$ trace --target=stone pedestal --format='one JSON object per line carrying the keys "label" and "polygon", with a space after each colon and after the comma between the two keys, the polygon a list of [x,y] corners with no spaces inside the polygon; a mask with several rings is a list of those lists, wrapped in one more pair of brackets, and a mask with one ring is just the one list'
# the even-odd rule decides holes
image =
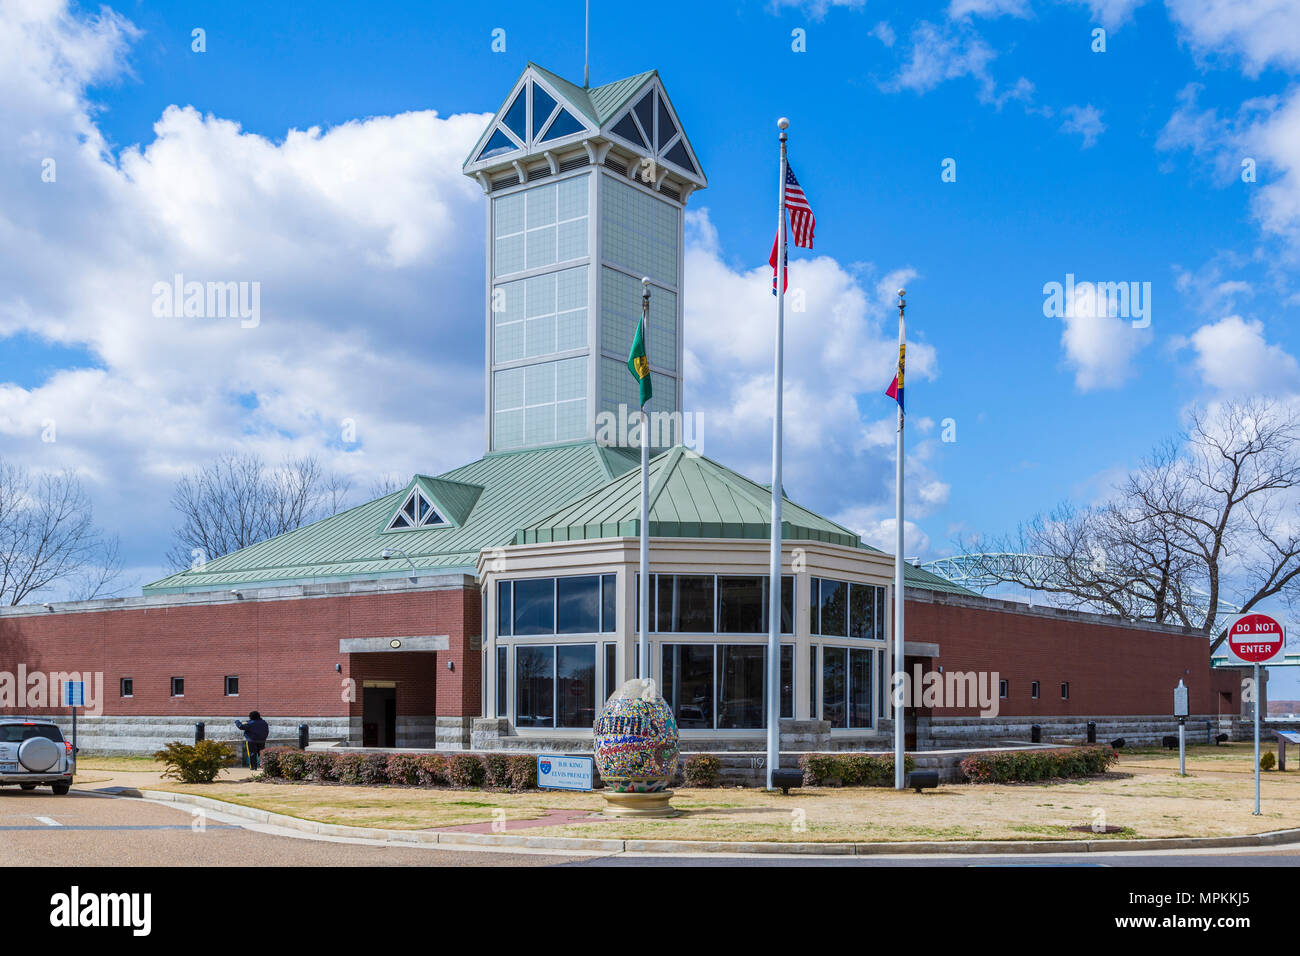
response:
{"label": "stone pedestal", "polygon": [[618,792],[606,790],[602,792],[606,802],[605,815],[621,818],[661,818],[677,816],[678,811],[669,804],[674,794],[672,790],[663,790],[652,792]]}

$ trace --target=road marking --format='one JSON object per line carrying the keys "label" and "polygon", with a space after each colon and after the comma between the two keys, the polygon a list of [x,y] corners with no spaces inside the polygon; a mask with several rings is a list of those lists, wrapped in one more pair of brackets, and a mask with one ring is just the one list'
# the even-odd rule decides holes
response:
{"label": "road marking", "polygon": [[35,816],[36,820],[50,827],[59,827],[63,825],[47,816]]}

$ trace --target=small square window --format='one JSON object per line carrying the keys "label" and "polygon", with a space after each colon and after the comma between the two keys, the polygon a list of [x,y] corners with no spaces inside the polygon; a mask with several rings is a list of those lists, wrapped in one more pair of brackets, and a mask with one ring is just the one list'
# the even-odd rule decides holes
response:
{"label": "small square window", "polygon": [[1070,688],[1069,682],[1062,682],[1060,686],[1061,688],[1061,699],[1069,700]]}
{"label": "small square window", "polygon": [[184,697],[184,678],[180,677],[171,677],[171,697]]}
{"label": "small square window", "polygon": [[1033,681],[1031,684],[1031,699],[1038,699],[1040,694],[1040,685],[1038,681]]}
{"label": "small square window", "polygon": [[1003,678],[1000,682],[1000,698],[1005,699],[1009,697],[1009,681]]}
{"label": "small square window", "polygon": [[120,683],[120,696],[124,698],[133,697],[133,679],[129,678],[121,678]]}
{"label": "small square window", "polygon": [[238,676],[225,676],[225,696],[239,696],[239,680]]}

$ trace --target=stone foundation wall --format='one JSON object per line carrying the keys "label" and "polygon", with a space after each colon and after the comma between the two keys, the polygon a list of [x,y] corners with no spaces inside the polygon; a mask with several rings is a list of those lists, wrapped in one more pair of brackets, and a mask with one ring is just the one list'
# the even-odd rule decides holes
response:
{"label": "stone foundation wall", "polygon": [[[194,743],[196,722],[205,723],[205,739],[239,743],[243,740],[242,732],[234,726],[234,718],[228,716],[210,717],[89,716],[78,715],[78,746],[82,754],[151,755],[170,741]],[[308,724],[311,743],[343,742],[349,736],[350,722],[348,717],[268,717],[270,729],[269,745],[297,745],[299,724]],[[67,739],[72,740],[72,719],[70,715],[45,718],[58,725]],[[360,741],[360,721],[357,717],[354,739]]]}
{"label": "stone foundation wall", "polygon": [[[1095,720],[1097,725],[1097,741],[1103,744],[1122,737],[1128,746],[1160,745],[1163,736],[1178,734],[1178,719],[1170,716],[1099,716],[1090,717],[1000,717],[987,719],[967,717],[917,717],[918,747],[922,750],[980,747],[1029,742],[1034,723],[1041,727],[1043,743],[1076,744],[1086,742],[1088,720]],[[1189,715],[1186,724],[1186,738],[1189,743],[1208,743],[1218,733],[1227,733],[1232,741],[1249,739],[1252,733],[1250,723],[1234,715]]]}

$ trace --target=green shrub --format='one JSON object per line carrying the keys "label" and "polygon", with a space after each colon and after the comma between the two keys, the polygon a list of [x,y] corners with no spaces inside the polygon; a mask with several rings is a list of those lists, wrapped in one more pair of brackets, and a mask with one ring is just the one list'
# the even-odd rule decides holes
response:
{"label": "green shrub", "polygon": [[1112,749],[1106,746],[1087,746],[1083,747],[1038,750],[1005,751],[974,754],[963,759],[960,765],[963,776],[972,783],[1008,783],[1088,776],[1104,773],[1118,758]]}
{"label": "green shrub", "polygon": [[[800,767],[804,772],[804,785],[829,787],[846,786],[892,786],[894,781],[894,759],[892,754],[838,753],[822,754],[806,754],[800,758]],[[915,759],[909,755],[904,760],[904,771],[908,772],[915,768]]]}
{"label": "green shrub", "polygon": [[286,749],[280,756],[281,773],[285,779],[296,781],[306,778],[306,758],[302,751]]}
{"label": "green shrub", "polygon": [[682,771],[685,786],[692,787],[709,788],[718,786],[721,778],[721,759],[713,754],[692,754],[683,762]]}
{"label": "green shrub", "polygon": [[508,755],[500,752],[485,754],[481,757],[484,770],[483,786],[494,789],[505,789],[508,785]]}
{"label": "green shrub", "polygon": [[[332,781],[337,780],[336,770],[335,766],[337,755],[326,751],[313,751],[305,754],[305,768],[307,776],[311,779],[317,781]],[[265,751],[262,757],[265,761]]]}
{"label": "green shrub", "polygon": [[154,757],[168,765],[162,776],[177,779],[186,783],[208,783],[214,780],[222,768],[231,762],[235,756],[233,747],[223,741],[203,740],[191,745],[176,741],[166,744],[164,750],[157,751]]}
{"label": "green shrub", "polygon": [[387,769],[389,755],[381,753],[368,753],[363,755],[359,774],[361,782],[366,785],[381,785],[388,782]]}
{"label": "green shrub", "polygon": [[448,782],[453,788],[462,789],[468,789],[482,786],[486,775],[484,763],[479,756],[467,754],[455,754],[447,762],[447,774]]}
{"label": "green shrub", "polygon": [[289,748],[277,747],[264,750],[260,755],[260,763],[263,776],[267,778],[274,779],[282,777],[281,766],[281,757]]}
{"label": "green shrub", "polygon": [[447,762],[445,756],[438,754],[421,754],[416,757],[417,767],[417,782],[422,787],[446,786],[448,782],[447,775]]}
{"label": "green shrub", "polygon": [[386,772],[388,781],[395,784],[414,785],[419,785],[419,764],[417,755],[399,753],[388,756]]}
{"label": "green shrub", "polygon": [[358,753],[345,753],[338,756],[335,762],[335,775],[340,783],[358,785],[363,782],[362,775],[363,755]]}
{"label": "green shrub", "polygon": [[1265,751],[1260,759],[1260,769],[1266,771],[1270,771],[1274,769],[1277,761],[1275,754],[1271,751]]}
{"label": "green shrub", "polygon": [[507,757],[506,784],[509,789],[515,792],[537,788],[537,759],[534,755],[514,754]]}

